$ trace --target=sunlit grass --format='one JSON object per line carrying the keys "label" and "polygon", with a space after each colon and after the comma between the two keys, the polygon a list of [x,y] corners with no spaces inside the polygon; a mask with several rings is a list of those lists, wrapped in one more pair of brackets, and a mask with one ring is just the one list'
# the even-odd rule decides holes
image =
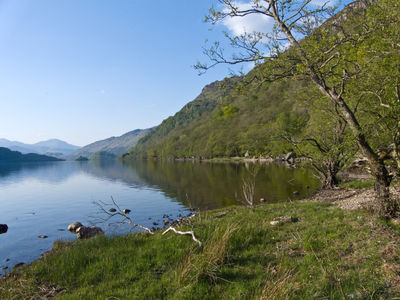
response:
{"label": "sunlit grass", "polygon": [[[110,238],[101,236],[86,241],[58,242],[51,254],[17,272],[18,278],[0,281],[0,299],[19,299],[32,295],[42,295],[44,291],[55,287],[66,289],[58,297],[62,299],[105,299],[112,296],[121,299],[318,299],[381,299],[400,294],[400,288],[395,283],[400,277],[396,270],[399,258],[398,233],[393,233],[381,222],[366,211],[348,212],[326,203],[298,203],[285,203],[260,206],[254,211],[241,207],[232,207],[227,209],[202,213],[193,220],[191,224],[183,226],[180,230],[193,229],[204,245],[201,249],[190,237],[171,234],[163,236],[159,233],[154,235],[136,234]],[[300,218],[299,222],[271,225],[270,221],[284,214]],[[224,217],[216,218],[223,210],[228,212]]]}

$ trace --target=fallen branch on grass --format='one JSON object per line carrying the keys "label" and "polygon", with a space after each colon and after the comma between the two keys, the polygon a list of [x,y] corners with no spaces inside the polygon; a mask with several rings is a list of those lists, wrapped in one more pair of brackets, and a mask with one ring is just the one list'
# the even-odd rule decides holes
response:
{"label": "fallen branch on grass", "polygon": [[168,232],[171,231],[172,231],[176,233],[176,234],[183,235],[191,235],[193,240],[197,243],[198,243],[201,248],[202,244],[201,241],[197,239],[193,231],[189,231],[185,232],[179,231],[172,227],[170,227],[161,234],[164,235]]}

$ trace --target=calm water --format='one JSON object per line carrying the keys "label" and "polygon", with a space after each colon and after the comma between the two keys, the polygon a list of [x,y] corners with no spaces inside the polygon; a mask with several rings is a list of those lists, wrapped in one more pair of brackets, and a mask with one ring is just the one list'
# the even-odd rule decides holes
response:
{"label": "calm water", "polygon": [[[121,207],[131,209],[134,221],[145,226],[152,227],[152,222],[162,223],[164,213],[176,218],[180,215],[187,215],[190,206],[201,210],[224,207],[238,203],[241,193],[242,180],[249,177],[255,166],[242,164],[175,162],[138,162],[128,166],[117,162],[54,162],[52,163],[0,164],[0,224],[8,224],[9,228],[8,232],[0,235],[0,274],[5,273],[1,268],[7,265],[10,270],[15,263],[23,262],[27,263],[39,257],[41,253],[50,249],[56,239],[74,239],[76,236],[66,231],[67,225],[77,220],[87,225],[102,216],[94,202],[101,201],[109,204],[111,195]],[[313,177],[311,172],[306,170],[296,170],[277,165],[258,165],[256,180],[256,199],[265,198],[267,202],[276,202],[305,197],[311,194],[318,186],[318,181]],[[98,224],[109,234],[116,234],[128,232],[129,228],[111,226],[107,224]],[[38,235],[47,235],[48,239],[39,239]],[[295,191],[299,191],[299,195],[293,196]]]}

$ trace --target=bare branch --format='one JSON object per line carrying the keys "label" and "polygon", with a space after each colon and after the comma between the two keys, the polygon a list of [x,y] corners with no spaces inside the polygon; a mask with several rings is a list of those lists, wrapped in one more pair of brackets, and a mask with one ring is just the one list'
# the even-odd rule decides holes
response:
{"label": "bare branch", "polygon": [[92,202],[96,205],[97,205],[100,211],[105,217],[98,217],[96,218],[94,223],[105,223],[107,222],[114,217],[118,216],[122,218],[122,221],[117,222],[113,223],[119,226],[123,224],[128,224],[132,226],[132,228],[139,228],[144,230],[150,234],[154,234],[150,229],[146,227],[139,224],[134,223],[132,219],[128,214],[129,213],[123,212],[126,210],[121,209],[111,195],[112,205],[116,207],[112,212],[106,210],[104,206],[111,206],[111,205],[101,201],[96,202]]}
{"label": "bare branch", "polygon": [[172,227],[170,227],[161,234],[164,235],[170,231],[172,231],[177,234],[182,235],[188,235],[192,236],[192,238],[195,242],[199,244],[200,248],[202,246],[202,242],[196,238],[195,233],[193,231],[189,231],[185,232],[179,231]]}

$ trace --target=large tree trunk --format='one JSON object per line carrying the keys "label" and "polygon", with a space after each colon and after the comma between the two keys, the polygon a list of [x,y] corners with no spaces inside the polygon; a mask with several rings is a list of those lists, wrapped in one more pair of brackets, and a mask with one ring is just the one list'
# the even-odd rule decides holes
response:
{"label": "large tree trunk", "polygon": [[375,179],[375,183],[374,188],[376,195],[376,197],[379,203],[379,212],[381,216],[386,217],[390,217],[395,215],[399,208],[397,199],[396,199],[390,195],[390,185],[392,180],[392,176],[389,173],[387,169],[384,165],[376,165],[374,171],[371,167],[371,171],[374,173]]}
{"label": "large tree trunk", "polygon": [[338,171],[337,163],[334,161],[330,160],[326,162],[325,163],[325,171],[323,175],[323,184],[322,188],[325,189],[332,189],[336,187],[338,183],[337,175]]}

